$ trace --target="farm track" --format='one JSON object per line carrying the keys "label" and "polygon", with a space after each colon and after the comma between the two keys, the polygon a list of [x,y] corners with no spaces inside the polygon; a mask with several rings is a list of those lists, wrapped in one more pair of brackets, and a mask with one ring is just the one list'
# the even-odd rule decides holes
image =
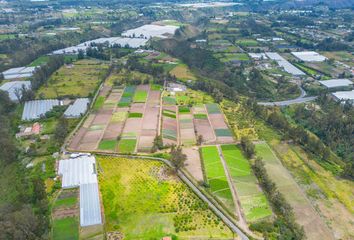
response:
{"label": "farm track", "polygon": [[[188,175],[183,172],[185,171],[178,170],[177,173],[178,177],[197,195],[200,199],[204,201],[213,212],[230,228],[232,232],[236,233],[240,239],[245,240],[249,240],[248,236],[243,232],[247,231],[242,230],[237,226],[232,218],[224,213],[219,206],[210,200],[208,196],[204,193],[189,179]],[[172,168],[174,168],[173,164],[169,160],[162,158],[146,156],[130,155],[123,155],[114,153],[98,152],[97,151],[94,153],[107,156],[120,157],[135,159],[147,159],[160,161]]]}

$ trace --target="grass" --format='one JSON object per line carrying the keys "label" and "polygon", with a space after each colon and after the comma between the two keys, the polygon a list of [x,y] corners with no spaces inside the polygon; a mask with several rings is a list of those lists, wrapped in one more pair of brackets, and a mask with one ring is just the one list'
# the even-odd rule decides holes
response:
{"label": "grass", "polygon": [[47,63],[49,59],[49,56],[45,55],[43,56],[41,56],[39,57],[28,65],[28,66],[32,66],[33,67],[42,65]]}
{"label": "grass", "polygon": [[233,212],[234,207],[232,195],[229,186],[219,154],[218,150],[216,146],[207,146],[201,148],[201,153],[204,164],[205,174],[206,172],[207,181],[210,187],[210,191],[226,205]]}
{"label": "grass", "polygon": [[76,205],[78,201],[77,200],[77,196],[71,196],[73,197],[61,198],[63,199],[58,199],[55,201],[54,208],[63,207],[61,206],[70,207]]}
{"label": "grass", "polygon": [[145,103],[147,98],[147,91],[143,90],[137,90],[134,95],[133,100],[134,102],[139,103]]}
{"label": "grass", "polygon": [[178,64],[177,66],[173,68],[170,72],[170,74],[174,76],[178,79],[184,81],[190,80],[195,81],[196,79],[196,78],[193,73],[192,73],[187,65],[183,64]]}
{"label": "grass", "polygon": [[144,114],[135,112],[131,112],[128,114],[128,118],[141,118],[144,116],[142,115]]}
{"label": "grass", "polygon": [[240,200],[242,208],[245,214],[247,221],[251,222],[259,220],[272,215],[272,212],[265,196],[258,186],[257,181],[251,170],[250,164],[248,160],[244,157],[240,149],[235,145],[222,145],[221,147],[223,155],[229,169],[231,175],[233,179],[233,183],[236,187]]}
{"label": "grass", "polygon": [[113,139],[115,140],[101,140],[99,144],[98,149],[102,150],[106,150],[115,151],[116,146],[117,144],[117,140]]}
{"label": "grass", "polygon": [[97,87],[104,75],[108,69],[108,64],[105,64],[97,60],[81,60],[74,63],[72,68],[66,67],[68,66],[63,66],[51,76],[45,85],[40,88],[37,92],[37,97],[41,96],[45,98],[53,98],[70,96],[81,97],[87,97],[91,95]]}
{"label": "grass", "polygon": [[258,42],[256,40],[252,39],[239,39],[241,40],[237,40],[236,43],[237,44],[243,47],[253,47],[258,46]]}
{"label": "grass", "polygon": [[118,152],[121,153],[134,153],[137,141],[136,138],[122,138],[118,143]]}
{"label": "grass", "polygon": [[176,99],[174,97],[164,96],[163,99],[163,104],[170,105],[176,105]]}
{"label": "grass", "polygon": [[68,218],[56,219],[53,222],[53,240],[72,240],[79,239],[79,225],[77,220],[76,217],[66,217]]}
{"label": "grass", "polygon": [[94,110],[98,110],[101,109],[105,101],[105,97],[103,96],[98,96],[94,104],[93,108]]}
{"label": "grass", "polygon": [[163,116],[176,119],[176,113],[172,111],[164,109],[162,112],[162,114]]}
{"label": "grass", "polygon": [[203,202],[186,186],[177,178],[171,177],[161,178],[159,173],[165,173],[165,166],[160,162],[149,160],[130,159],[106,157],[98,157],[98,162],[103,171],[99,177],[99,181],[103,204],[107,231],[118,231],[124,234],[124,239],[130,240],[134,239],[161,239],[165,236],[174,236],[174,239],[192,239],[197,238],[201,240],[212,239],[232,239],[232,234],[228,228],[208,209],[207,205]]}

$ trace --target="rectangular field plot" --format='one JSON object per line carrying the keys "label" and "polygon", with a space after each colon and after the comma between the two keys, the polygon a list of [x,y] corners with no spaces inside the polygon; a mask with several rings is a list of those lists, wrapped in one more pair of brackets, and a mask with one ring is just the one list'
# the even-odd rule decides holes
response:
{"label": "rectangular field plot", "polygon": [[128,86],[126,87],[125,88],[123,94],[118,104],[119,107],[129,107],[131,103],[133,100],[133,98],[136,86]]}
{"label": "rectangular field plot", "polygon": [[216,139],[214,131],[209,122],[207,112],[204,106],[205,105],[195,105],[192,110],[194,118],[193,122],[194,122],[195,129],[197,136],[201,135],[203,139],[203,143],[208,143],[215,142]]}
{"label": "rectangular field plot", "polygon": [[218,150],[216,146],[207,146],[201,148],[201,152],[204,164],[205,174],[206,172],[207,181],[210,187],[210,191],[228,207],[233,213],[234,207],[232,195],[229,186],[225,173],[219,154]]}
{"label": "rectangular field plot", "polygon": [[241,202],[241,206],[248,222],[252,222],[271,216],[272,212],[265,196],[258,185],[257,180],[252,171],[248,160],[244,157],[240,149],[235,145],[222,145],[221,147],[223,156],[226,162],[231,175],[233,180],[233,183],[236,187],[237,193]]}
{"label": "rectangular field plot", "polygon": [[209,103],[211,104],[205,104],[208,114],[220,114],[221,112],[221,111],[218,104],[214,103]]}
{"label": "rectangular field plot", "polygon": [[134,153],[135,151],[137,141],[136,137],[131,137],[127,138],[123,137],[122,138],[118,143],[118,152],[121,153]]}
{"label": "rectangular field plot", "polygon": [[193,116],[194,115],[184,112],[186,113],[180,114],[179,115],[179,122],[180,138],[181,144],[185,146],[188,146],[196,144],[196,138],[194,129]]}
{"label": "rectangular field plot", "polygon": [[177,108],[174,106],[164,106],[162,112],[162,133],[163,141],[164,145],[178,144],[178,123],[176,118],[177,114],[176,115]]}
{"label": "rectangular field plot", "polygon": [[134,102],[139,103],[145,103],[147,98],[148,93],[146,92],[148,91],[142,90],[137,90],[134,95],[133,100]]}
{"label": "rectangular field plot", "polygon": [[117,143],[117,140],[101,140],[101,142],[99,144],[98,149],[102,150],[115,151]]}
{"label": "rectangular field plot", "polygon": [[208,114],[208,118],[210,122],[211,126],[214,130],[214,131],[216,138],[216,142],[219,143],[232,143],[234,142],[233,135],[232,131],[229,128],[225,120],[224,115],[221,111],[219,105],[217,104],[206,104],[205,106],[207,110]]}

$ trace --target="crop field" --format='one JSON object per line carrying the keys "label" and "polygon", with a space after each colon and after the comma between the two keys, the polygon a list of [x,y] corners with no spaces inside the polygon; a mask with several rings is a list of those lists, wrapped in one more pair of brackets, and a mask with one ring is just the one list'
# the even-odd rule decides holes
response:
{"label": "crop field", "polygon": [[132,136],[126,137],[123,136],[122,139],[119,140],[118,145],[118,152],[121,153],[133,153],[135,152],[136,144],[137,142],[136,137],[130,137]]}
{"label": "crop field", "polygon": [[177,110],[176,106],[165,106],[163,107],[162,116],[162,133],[163,141],[164,145],[178,144],[178,123],[176,117],[177,119]]}
{"label": "crop field", "polygon": [[221,61],[224,62],[238,61],[248,61],[250,60],[247,54],[245,53],[219,53],[214,55],[216,57]]}
{"label": "crop field", "polygon": [[265,196],[258,185],[257,180],[252,171],[248,160],[244,157],[240,149],[235,145],[222,145],[221,147],[223,156],[226,162],[233,180],[233,183],[236,187],[237,192],[240,199],[241,205],[246,217],[246,219],[249,223],[255,221],[271,216],[272,212]]}
{"label": "crop field", "polygon": [[285,198],[293,208],[294,210],[295,217],[298,223],[303,226],[307,236],[313,239],[331,239],[331,234],[329,230],[325,224],[317,213],[311,205],[309,201],[294,180],[290,174],[285,168],[280,161],[273,153],[270,148],[266,143],[261,144],[256,144],[256,152],[258,156],[262,157],[265,164],[265,167],[269,175],[272,180],[276,185],[279,191],[283,194]]}
{"label": "crop field", "polygon": [[[196,139],[195,132],[194,128],[193,115],[187,112],[186,113],[186,108],[184,108],[184,111],[179,113],[179,127],[181,144],[185,146],[188,146],[196,144]],[[178,110],[181,111],[181,109]],[[188,110],[189,112],[189,107]]]}
{"label": "crop field", "polygon": [[241,46],[242,47],[253,47],[258,46],[258,42],[256,40],[250,39],[239,39],[241,40],[237,40],[236,43],[237,44]]}
{"label": "crop field", "polygon": [[59,195],[53,205],[52,216],[53,220],[52,231],[52,240],[64,240],[79,239],[79,220],[78,215],[79,217],[78,200],[78,190],[63,190]]}
{"label": "crop field", "polygon": [[216,137],[216,141],[219,143],[231,143],[234,141],[233,137],[233,133],[229,128],[225,121],[224,114],[222,113],[220,108],[218,104],[206,104],[205,106],[207,110],[208,114],[208,118],[210,122],[211,126],[214,130],[215,135]]}
{"label": "crop field", "polygon": [[179,179],[166,175],[166,167],[160,162],[148,160],[139,160],[105,157],[98,157],[98,163],[103,170],[99,176],[99,181],[102,198],[105,211],[106,228],[107,232],[114,231],[119,231],[124,235],[124,239],[161,239],[165,236],[174,236],[180,239],[232,239],[233,235],[223,222],[218,219],[199,198],[192,193]]}
{"label": "crop field", "polygon": [[119,102],[118,105],[118,107],[129,107],[132,101],[133,101],[133,97],[135,92],[135,86],[127,86],[124,90],[122,97]]}
{"label": "crop field", "polygon": [[208,119],[208,115],[205,107],[202,103],[193,107],[194,123],[197,136],[201,135],[204,143],[215,142],[216,138],[214,131]]}
{"label": "crop field", "polygon": [[147,91],[143,90],[137,90],[134,95],[133,100],[134,102],[139,103],[145,103],[145,102],[147,98]]}
{"label": "crop field", "polygon": [[40,88],[37,93],[37,97],[42,96],[45,98],[53,98],[69,96],[84,97],[88,97],[96,88],[99,84],[108,69],[108,64],[106,64],[97,60],[81,60],[76,62],[72,66],[63,66],[55,73],[50,77],[46,85]]}
{"label": "crop field", "polygon": [[220,158],[218,150],[216,146],[206,146],[201,148],[201,153],[204,164],[204,168],[209,186],[210,186],[210,191],[220,200],[224,203],[227,208],[233,212],[235,207],[233,201],[233,199],[224,169]]}

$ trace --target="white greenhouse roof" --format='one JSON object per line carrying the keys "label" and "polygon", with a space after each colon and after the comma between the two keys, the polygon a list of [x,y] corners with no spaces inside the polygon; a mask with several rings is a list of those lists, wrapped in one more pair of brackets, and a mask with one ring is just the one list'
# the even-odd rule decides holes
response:
{"label": "white greenhouse roof", "polygon": [[102,223],[98,183],[96,169],[96,162],[95,157],[88,154],[72,154],[72,158],[59,161],[59,165],[58,174],[62,176],[62,188],[71,188],[80,187],[80,224],[82,227],[87,226],[94,225]]}
{"label": "white greenhouse roof", "polygon": [[293,75],[306,75],[305,73],[297,68],[281,56],[278,53],[274,52],[267,52],[266,55],[271,59],[277,61],[278,65],[284,69],[287,72]]}
{"label": "white greenhouse roof", "polygon": [[91,183],[97,183],[97,177],[95,163],[95,156],[88,156],[84,155],[74,158],[59,161],[59,169],[58,174],[62,176],[62,188],[69,188],[78,187],[82,184]]}
{"label": "white greenhouse roof", "polygon": [[90,102],[88,98],[78,98],[80,99],[76,99],[74,103],[68,107],[64,113],[64,116],[68,118],[77,118],[84,114],[87,110],[88,109],[88,105]]}
{"label": "white greenhouse roof", "polygon": [[87,226],[93,225],[100,224],[102,223],[101,214],[100,203],[99,194],[98,183],[87,183],[85,184],[81,184],[80,187],[80,224],[82,227]]}
{"label": "white greenhouse roof", "polygon": [[264,53],[248,53],[249,56],[254,59],[268,59],[267,55]]}
{"label": "white greenhouse roof", "polygon": [[304,51],[302,52],[292,52],[292,54],[301,60],[307,62],[321,62],[326,60],[327,58],[323,56],[316,52],[312,51]]}
{"label": "white greenhouse roof", "polygon": [[165,34],[169,34],[174,35],[175,31],[179,28],[178,26],[166,25],[163,26],[159,25],[147,24],[140,27],[133,29],[128,30],[122,33],[122,36],[129,37],[146,38],[148,39],[152,37],[166,38]]}
{"label": "white greenhouse roof", "polygon": [[8,80],[11,79],[20,78],[31,77],[33,74],[36,68],[37,67],[19,67],[15,68],[12,68],[7,70],[3,72],[2,73],[4,77],[4,79]]}
{"label": "white greenhouse roof", "polygon": [[22,116],[22,120],[33,120],[38,119],[45,115],[48,112],[53,109],[54,106],[58,106],[60,103],[60,101],[55,99],[49,99],[47,100],[37,100],[29,101],[25,102],[25,104]]}
{"label": "white greenhouse roof", "polygon": [[[31,87],[31,82],[29,81],[14,81],[5,83],[1,86],[0,85],[0,90],[2,90],[8,92],[9,96],[12,101],[18,101],[18,99],[16,95],[16,91],[18,91],[17,89],[21,90],[24,85],[26,89],[30,89]],[[21,91],[20,93],[20,98],[21,96]]]}
{"label": "white greenhouse roof", "polygon": [[319,81],[321,84],[328,88],[345,87],[352,85],[353,85],[353,82],[348,79],[333,79],[329,80]]}
{"label": "white greenhouse roof", "polygon": [[148,40],[149,39],[137,38],[116,37],[111,37],[109,38],[100,38],[93,40],[87,41],[78,45],[69,47],[62,49],[57,50],[52,52],[52,54],[77,54],[80,50],[87,51],[85,50],[91,46],[91,44],[102,44],[107,42],[111,46],[115,44],[117,44],[121,46],[121,47],[125,47],[127,45],[132,48],[138,48],[145,45]]}
{"label": "white greenhouse roof", "polygon": [[350,91],[342,91],[334,92],[333,94],[338,100],[343,101],[349,100],[354,101],[354,90]]}

